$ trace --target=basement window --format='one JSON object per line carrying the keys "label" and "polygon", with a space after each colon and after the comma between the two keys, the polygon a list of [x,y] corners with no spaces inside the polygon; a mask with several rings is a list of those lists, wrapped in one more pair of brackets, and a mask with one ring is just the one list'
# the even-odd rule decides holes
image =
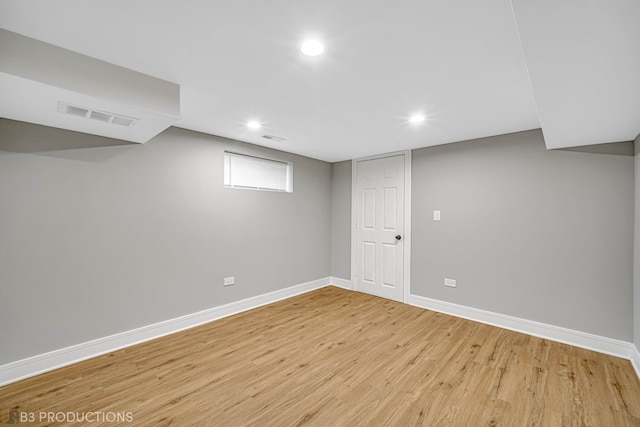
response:
{"label": "basement window", "polygon": [[255,190],[285,192],[293,193],[292,184],[292,170],[293,166],[291,162],[282,161],[253,156],[230,152],[224,152],[224,186],[230,188],[251,189]]}

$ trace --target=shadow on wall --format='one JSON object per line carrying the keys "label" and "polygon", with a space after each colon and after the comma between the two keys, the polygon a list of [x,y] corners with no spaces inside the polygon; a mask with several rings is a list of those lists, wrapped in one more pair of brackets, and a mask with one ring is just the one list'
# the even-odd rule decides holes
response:
{"label": "shadow on wall", "polygon": [[98,163],[108,160],[120,154],[126,149],[143,145],[125,141],[50,127],[37,125],[0,118],[0,155],[11,153],[33,154],[60,158]]}
{"label": "shadow on wall", "polygon": [[607,154],[611,155],[634,156],[634,143],[626,141],[624,142],[619,142],[600,144],[585,146],[572,147],[559,149],[556,151],[563,151],[582,152],[594,154]]}

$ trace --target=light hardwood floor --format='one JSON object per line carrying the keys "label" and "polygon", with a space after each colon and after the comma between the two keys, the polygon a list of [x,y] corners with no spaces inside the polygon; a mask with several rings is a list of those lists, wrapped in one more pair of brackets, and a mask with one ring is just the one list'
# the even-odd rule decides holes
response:
{"label": "light hardwood floor", "polygon": [[28,412],[130,412],[134,421],[124,425],[283,426],[416,426],[640,426],[640,383],[628,361],[363,294],[329,287],[132,347],[0,388],[0,424],[7,422],[9,410]]}

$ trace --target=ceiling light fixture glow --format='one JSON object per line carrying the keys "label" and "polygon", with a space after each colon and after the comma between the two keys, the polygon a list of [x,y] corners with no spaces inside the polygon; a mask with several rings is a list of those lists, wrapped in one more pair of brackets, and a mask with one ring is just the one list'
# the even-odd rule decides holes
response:
{"label": "ceiling light fixture glow", "polygon": [[420,114],[414,114],[409,118],[409,122],[414,123],[420,123],[424,121],[426,119],[424,115]]}
{"label": "ceiling light fixture glow", "polygon": [[319,40],[313,39],[305,40],[300,47],[300,49],[305,55],[310,56],[317,56],[323,53],[325,48],[323,44]]}
{"label": "ceiling light fixture glow", "polygon": [[249,121],[246,125],[248,128],[253,129],[257,129],[261,128],[261,124],[259,122],[255,121]]}

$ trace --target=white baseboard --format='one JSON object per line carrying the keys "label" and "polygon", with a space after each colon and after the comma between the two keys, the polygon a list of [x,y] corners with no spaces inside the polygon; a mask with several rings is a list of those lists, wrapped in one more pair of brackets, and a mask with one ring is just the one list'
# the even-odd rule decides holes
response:
{"label": "white baseboard", "polygon": [[331,280],[327,277],[238,301],[135,329],[49,352],[13,362],[0,366],[0,386],[15,382],[30,377],[124,348],[190,328],[215,320],[321,288],[330,284]]}
{"label": "white baseboard", "polygon": [[632,364],[639,379],[640,379],[640,352],[637,346],[633,344],[631,344],[632,346],[631,357],[630,359]]}
{"label": "white baseboard", "polygon": [[415,306],[487,324],[570,345],[630,360],[640,379],[640,355],[632,343],[542,323],[492,312],[411,294],[408,303]]}
{"label": "white baseboard", "polygon": [[352,285],[350,280],[334,277],[330,277],[329,279],[331,285],[345,289],[349,290],[353,290]]}
{"label": "white baseboard", "polygon": [[[31,357],[0,366],[0,386],[14,382],[147,341],[197,326],[202,324],[331,285],[346,289],[352,290],[351,280],[329,277],[305,283],[172,319]],[[631,343],[537,322],[411,294],[407,303],[419,307],[551,340],[623,358],[630,360],[636,373],[640,379],[640,353],[635,345]]]}

